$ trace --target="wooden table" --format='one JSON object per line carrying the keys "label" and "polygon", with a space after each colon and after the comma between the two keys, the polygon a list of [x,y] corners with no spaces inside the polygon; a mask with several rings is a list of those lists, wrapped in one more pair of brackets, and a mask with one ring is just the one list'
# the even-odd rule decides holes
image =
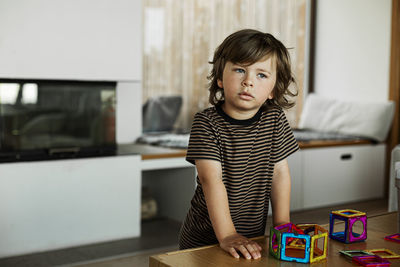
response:
{"label": "wooden table", "polygon": [[[141,155],[142,160],[157,159],[167,158],[186,157],[186,149],[180,149],[163,147],[146,144],[140,144],[136,143],[130,145],[130,150]],[[368,140],[348,140],[340,141],[334,140],[330,141],[325,140],[321,141],[315,140],[314,141],[298,142],[298,144],[301,149],[326,147],[343,146],[369,144],[372,143]]]}
{"label": "wooden table", "polygon": [[[308,266],[304,264],[282,261],[276,259],[268,253],[268,237],[263,236],[254,239],[264,248],[261,258],[256,260],[236,259],[231,256],[216,245],[209,246],[198,248],[178,251],[157,255],[150,257],[149,264],[150,267],[164,267],[168,266],[191,267],[208,267],[213,266],[217,267],[234,266],[247,266],[256,267],[260,266],[264,267],[269,266]],[[367,225],[367,241],[350,244],[346,244],[330,239],[328,241],[328,255],[326,260],[312,264],[313,267],[326,266],[338,267],[347,266],[358,266],[339,254],[339,250],[353,250],[376,249],[386,248],[400,255],[400,243],[393,242],[384,240],[384,237],[391,234],[397,233],[397,213],[388,213],[386,214],[368,218]],[[400,259],[390,260],[392,266],[400,266]],[[329,225],[322,225],[325,229],[329,230]]]}

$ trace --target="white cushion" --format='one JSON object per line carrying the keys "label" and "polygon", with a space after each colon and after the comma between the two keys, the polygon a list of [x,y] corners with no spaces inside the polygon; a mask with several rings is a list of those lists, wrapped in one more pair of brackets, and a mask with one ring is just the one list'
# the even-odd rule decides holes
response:
{"label": "white cushion", "polygon": [[313,94],[309,94],[305,103],[299,124],[299,129],[307,129],[325,132],[331,132],[359,136],[373,139],[377,141],[385,141],[391,125],[394,113],[395,105],[393,101],[379,102],[348,102],[335,99],[331,99]]}

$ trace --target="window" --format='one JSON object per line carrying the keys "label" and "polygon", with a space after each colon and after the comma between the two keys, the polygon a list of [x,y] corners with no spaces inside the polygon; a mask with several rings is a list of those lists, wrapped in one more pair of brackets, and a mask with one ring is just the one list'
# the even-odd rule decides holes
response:
{"label": "window", "polygon": [[20,88],[20,84],[16,83],[2,84],[0,82],[0,104],[15,104],[17,101],[18,95]]}
{"label": "window", "polygon": [[306,0],[206,0],[202,1],[194,0],[144,0],[144,30],[143,89],[143,102],[152,96],[171,95],[181,95],[183,99],[182,111],[177,123],[177,127],[184,130],[189,130],[195,113],[209,106],[208,99],[207,78],[210,68],[210,61],[216,48],[230,33],[243,28],[252,28],[271,33],[285,44],[290,49],[293,71],[297,79],[299,95],[296,100],[297,105],[286,113],[292,126],[296,125],[298,114],[301,110],[302,90],[304,71],[305,27],[305,20]]}

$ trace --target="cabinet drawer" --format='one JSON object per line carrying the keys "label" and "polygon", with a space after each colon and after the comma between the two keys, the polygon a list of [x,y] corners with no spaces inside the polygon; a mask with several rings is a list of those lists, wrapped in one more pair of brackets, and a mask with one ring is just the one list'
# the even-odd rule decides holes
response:
{"label": "cabinet drawer", "polygon": [[308,149],[303,151],[303,179],[304,207],[308,208],[369,199],[384,197],[384,171],[385,145],[381,144],[379,145],[367,145],[324,148]]}

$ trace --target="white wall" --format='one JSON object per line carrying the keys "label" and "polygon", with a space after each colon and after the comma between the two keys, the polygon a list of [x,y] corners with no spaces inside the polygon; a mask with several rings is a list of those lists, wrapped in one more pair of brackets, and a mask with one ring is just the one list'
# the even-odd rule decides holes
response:
{"label": "white wall", "polygon": [[141,80],[141,5],[140,1],[132,0],[67,0],[63,1],[45,0],[0,0],[0,77],[23,78],[77,79],[102,80]]}
{"label": "white wall", "polygon": [[378,101],[388,100],[389,82],[391,15],[391,0],[325,0],[317,2],[315,72],[314,89],[316,93],[325,96],[345,100]]}
{"label": "white wall", "polygon": [[0,78],[18,78],[117,81],[117,143],[124,143],[133,142],[142,132],[141,114],[142,44],[142,5],[140,0],[65,0],[61,1],[47,0],[0,0]]}
{"label": "white wall", "polygon": [[116,139],[117,143],[130,143],[135,141],[142,133],[142,90],[141,83],[129,82],[118,82],[117,87],[117,91],[116,124]]}
{"label": "white wall", "polygon": [[[117,81],[117,94],[116,127],[118,143],[132,142],[141,132],[141,101],[142,37],[141,0],[0,0],[0,78],[55,79]],[[0,257],[23,254],[131,237],[140,236],[140,196],[141,188],[140,155],[54,161],[0,164]]]}

